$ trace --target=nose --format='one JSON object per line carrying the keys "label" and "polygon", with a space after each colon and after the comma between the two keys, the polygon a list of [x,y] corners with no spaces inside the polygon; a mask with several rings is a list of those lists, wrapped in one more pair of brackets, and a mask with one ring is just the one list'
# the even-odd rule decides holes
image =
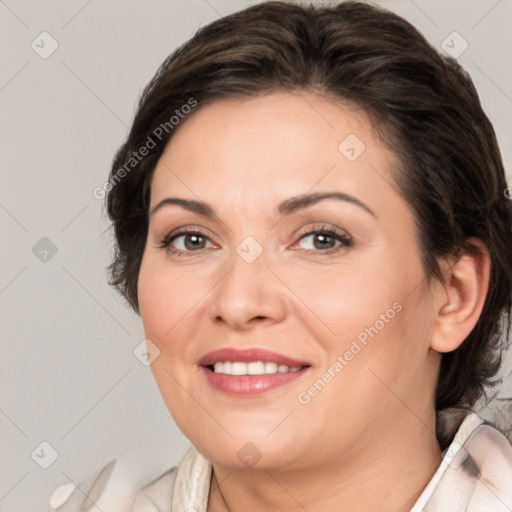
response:
{"label": "nose", "polygon": [[216,323],[223,323],[233,329],[242,331],[250,329],[257,325],[272,324],[282,322],[288,314],[289,306],[284,285],[268,267],[264,251],[255,261],[248,263],[234,251],[230,260],[231,266],[211,292],[209,299],[209,311],[211,319]]}

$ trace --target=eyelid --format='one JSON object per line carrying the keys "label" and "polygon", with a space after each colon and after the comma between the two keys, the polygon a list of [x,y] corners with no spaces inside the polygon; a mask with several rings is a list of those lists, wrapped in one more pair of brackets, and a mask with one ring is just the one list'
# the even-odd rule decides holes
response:
{"label": "eyelid", "polygon": [[340,236],[351,239],[352,237],[347,231],[341,228],[336,227],[333,225],[323,222],[325,223],[314,223],[312,226],[310,225],[307,227],[299,229],[297,235],[296,235],[299,239],[305,235],[313,233],[324,232],[333,232]]}
{"label": "eyelid", "polygon": [[217,245],[211,239],[210,235],[205,232],[204,228],[200,228],[192,226],[183,227],[177,228],[166,235],[158,237],[161,242],[155,247],[163,249],[168,249],[172,252],[182,252],[192,253],[197,251],[183,251],[176,249],[170,249],[172,242],[178,238],[182,236],[191,235],[197,235],[205,239],[212,244]]}
{"label": "eyelid", "polygon": [[307,236],[324,233],[336,239],[336,240],[341,243],[334,247],[324,250],[306,250],[307,253],[327,254],[330,252],[337,252],[342,247],[352,247],[354,243],[354,238],[346,230],[330,225],[324,223],[321,225],[317,225],[299,230],[299,233],[296,235],[297,241],[293,243],[293,248],[294,247]]}

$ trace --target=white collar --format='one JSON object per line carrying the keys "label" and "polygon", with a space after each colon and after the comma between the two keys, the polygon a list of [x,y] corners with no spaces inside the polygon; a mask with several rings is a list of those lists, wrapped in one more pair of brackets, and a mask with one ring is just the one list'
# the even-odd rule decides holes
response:
{"label": "white collar", "polygon": [[453,440],[449,447],[443,452],[443,459],[440,465],[416,502],[410,512],[419,512],[423,511],[427,503],[432,496],[441,479],[459,451],[474,430],[483,423],[483,419],[474,413],[469,413],[464,420],[457,431]]}
{"label": "white collar", "polygon": [[175,511],[200,512],[206,512],[209,494],[210,483],[212,471],[212,464],[198,452],[196,448],[192,446],[187,453],[179,467],[174,486],[171,510]]}

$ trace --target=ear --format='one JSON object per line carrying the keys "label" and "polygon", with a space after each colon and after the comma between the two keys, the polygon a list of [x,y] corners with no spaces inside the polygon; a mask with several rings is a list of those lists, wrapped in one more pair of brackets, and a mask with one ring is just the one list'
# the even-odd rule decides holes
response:
{"label": "ear", "polygon": [[458,348],[470,333],[476,324],[483,308],[488,289],[491,262],[487,247],[479,238],[469,238],[468,243],[477,248],[478,252],[474,254],[463,250],[458,257],[444,260],[444,267],[445,283],[439,283],[435,290],[437,315],[430,343],[432,349],[440,353],[450,352]]}

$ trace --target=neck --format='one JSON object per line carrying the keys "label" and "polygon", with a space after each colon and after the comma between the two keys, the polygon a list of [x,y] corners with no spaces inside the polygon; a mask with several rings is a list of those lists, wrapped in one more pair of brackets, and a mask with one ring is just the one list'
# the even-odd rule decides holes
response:
{"label": "neck", "polygon": [[435,419],[427,430],[423,425],[418,429],[418,419],[416,423],[417,434],[404,438],[403,431],[395,434],[394,439],[380,440],[376,443],[367,443],[366,449],[358,452],[349,458],[339,457],[318,466],[283,471],[263,470],[235,470],[214,465],[213,469],[208,506],[208,512],[279,510],[288,512],[321,511],[326,512],[344,510],[355,512],[378,510],[382,512],[408,512],[429,481],[441,462],[441,451],[435,437]]}

